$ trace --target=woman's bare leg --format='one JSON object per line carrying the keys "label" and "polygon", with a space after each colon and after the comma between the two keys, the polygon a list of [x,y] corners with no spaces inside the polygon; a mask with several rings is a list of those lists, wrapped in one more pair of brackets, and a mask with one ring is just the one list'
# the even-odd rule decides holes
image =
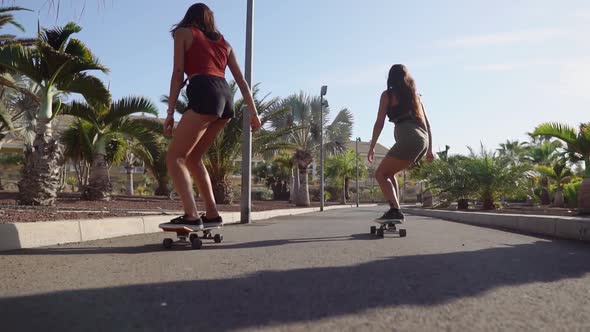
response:
{"label": "woman's bare leg", "polygon": [[392,157],[387,156],[383,160],[375,172],[375,176],[379,184],[384,196],[391,208],[400,209],[398,183],[395,175],[410,165],[411,161],[400,160]]}
{"label": "woman's bare leg", "polygon": [[205,205],[206,216],[211,219],[219,216],[215,200],[209,175],[203,161],[203,157],[213,143],[215,139],[225,126],[230,119],[224,119],[222,120],[217,120],[210,125],[189,155],[187,161],[187,165],[196,182],[197,187]]}
{"label": "woman's bare leg", "polygon": [[191,110],[187,110],[183,115],[177,127],[174,131],[173,139],[169,146],[166,159],[167,163],[168,171],[172,178],[176,192],[178,193],[181,199],[186,218],[190,220],[199,218],[192,188],[192,181],[187,166],[187,158],[198,142],[207,130],[208,126],[217,118],[213,116],[199,114]]}

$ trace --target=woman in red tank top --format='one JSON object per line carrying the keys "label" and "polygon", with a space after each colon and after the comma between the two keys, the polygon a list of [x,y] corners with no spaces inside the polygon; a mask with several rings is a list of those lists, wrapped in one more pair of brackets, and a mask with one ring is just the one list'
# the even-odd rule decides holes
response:
{"label": "woman in red tank top", "polygon": [[[193,228],[221,225],[222,221],[215,202],[209,175],[203,163],[203,157],[217,136],[234,115],[233,102],[233,95],[225,78],[225,70],[228,66],[249,109],[252,131],[258,130],[261,125],[250,89],[242,74],[233,50],[216,28],[212,11],[204,4],[198,3],[190,6],[183,19],[171,30],[174,40],[174,66],[171,80],[167,116],[164,126],[165,135],[173,137],[167,153],[167,166],[176,190],[180,197],[184,208],[184,215],[174,219],[170,223],[177,225],[187,225]],[[187,88],[188,106],[174,130],[174,110],[186,74],[189,84]],[[205,214],[199,216],[192,190],[191,174],[194,178],[200,194],[205,204]]]}

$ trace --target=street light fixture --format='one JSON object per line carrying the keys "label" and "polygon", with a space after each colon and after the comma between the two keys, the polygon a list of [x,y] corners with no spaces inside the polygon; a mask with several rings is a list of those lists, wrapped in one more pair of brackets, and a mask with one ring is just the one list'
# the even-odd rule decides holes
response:
{"label": "street light fixture", "polygon": [[324,125],[323,114],[324,102],[323,98],[327,93],[327,88],[329,88],[325,85],[321,87],[320,96],[320,155],[320,211],[324,211],[324,146],[323,139]]}

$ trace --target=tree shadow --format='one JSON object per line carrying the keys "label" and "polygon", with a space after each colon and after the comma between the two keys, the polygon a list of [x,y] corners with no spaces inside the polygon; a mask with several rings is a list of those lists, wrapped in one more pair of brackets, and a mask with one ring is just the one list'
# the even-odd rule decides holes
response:
{"label": "tree shadow", "polygon": [[0,226],[0,255],[2,250],[13,250],[16,248],[21,248],[21,244],[19,234],[17,229],[15,225],[11,223],[2,223]]}
{"label": "tree shadow", "polygon": [[[161,244],[154,243],[141,246],[117,247],[58,247],[38,248],[24,249],[0,252],[0,256],[25,256],[48,255],[77,255],[100,254],[142,254],[166,251],[176,252],[190,249],[190,244],[182,245],[176,245],[169,249],[164,249]],[[281,239],[257,241],[233,243],[229,242],[223,242],[220,244],[215,244],[210,240],[204,240],[204,244],[201,251],[210,250],[237,249],[245,249],[269,247],[301,243],[324,242],[338,242],[356,240],[375,240],[377,238],[368,234],[354,234],[350,236],[344,236],[309,238]]]}
{"label": "tree shadow", "polygon": [[360,314],[370,309],[393,308],[406,305],[428,307],[463,298],[475,297],[500,287],[515,286],[532,283],[546,283],[582,277],[590,271],[590,252],[587,245],[562,241],[539,241],[534,243],[514,245],[471,251],[392,257],[350,266],[307,268],[276,271],[264,271],[227,279],[198,280],[67,291],[0,299],[3,327],[21,330],[81,330],[85,331],[142,330],[207,330],[224,331],[245,328],[252,328],[299,322],[308,322],[352,314]]}

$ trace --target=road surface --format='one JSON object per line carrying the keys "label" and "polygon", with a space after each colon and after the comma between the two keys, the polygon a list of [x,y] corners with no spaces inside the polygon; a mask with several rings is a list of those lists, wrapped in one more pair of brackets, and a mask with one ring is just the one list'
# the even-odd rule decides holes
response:
{"label": "road surface", "polygon": [[370,221],[381,213],[379,208],[352,208],[262,221],[249,225],[227,226],[223,231],[226,240],[219,245],[207,241],[201,251],[177,247],[169,251],[162,248],[163,233],[128,237],[52,247],[0,253],[0,328],[4,331],[225,331],[233,330],[304,331],[312,330],[357,331],[590,331],[590,245],[583,243],[546,239],[421,217],[408,216],[405,226],[409,237],[377,239],[368,234]]}

